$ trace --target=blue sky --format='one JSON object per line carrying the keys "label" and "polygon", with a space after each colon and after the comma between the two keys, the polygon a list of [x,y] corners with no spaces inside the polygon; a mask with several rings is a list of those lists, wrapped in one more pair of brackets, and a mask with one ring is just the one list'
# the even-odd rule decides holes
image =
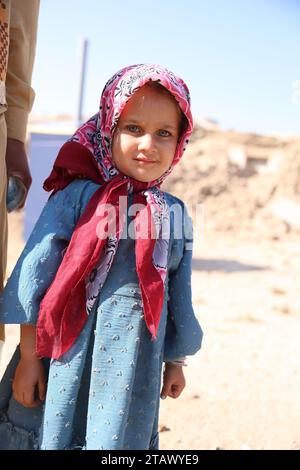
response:
{"label": "blue sky", "polygon": [[97,112],[100,95],[106,81],[116,71],[126,65],[137,63],[161,63],[182,77],[187,83],[191,92],[193,113],[195,117],[204,116],[213,118],[225,129],[264,133],[300,133],[300,0],[150,0],[146,1],[138,0],[41,0],[37,51],[33,79],[36,96],[33,114],[76,114],[78,98],[80,51],[80,45],[83,38],[88,38],[89,44],[84,106],[84,113],[87,117]]}

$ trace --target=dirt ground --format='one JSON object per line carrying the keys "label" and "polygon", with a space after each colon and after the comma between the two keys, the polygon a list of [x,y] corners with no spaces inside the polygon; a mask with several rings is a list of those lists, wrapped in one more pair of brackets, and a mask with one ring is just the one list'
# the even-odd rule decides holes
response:
{"label": "dirt ground", "polygon": [[196,247],[194,259],[193,286],[194,307],[204,331],[203,348],[195,357],[189,358],[189,365],[186,369],[187,387],[181,398],[175,401],[167,400],[163,403],[160,422],[170,431],[161,432],[161,448],[169,449],[300,449],[300,377],[299,363],[300,343],[299,339],[300,323],[300,249],[298,241],[251,244],[219,237],[206,240],[202,248]]}
{"label": "dirt ground", "polygon": [[[206,235],[194,248],[193,297],[195,310],[204,331],[203,348],[196,356],[188,358],[188,365],[185,369],[187,386],[181,397],[176,400],[168,399],[161,403],[160,424],[160,449],[300,449],[300,368],[299,364],[300,350],[299,332],[300,328],[300,246],[296,237],[274,241],[267,240],[239,241],[233,236],[220,234]],[[22,214],[10,215],[10,239],[8,272],[12,269],[22,248],[21,230],[22,224]],[[11,326],[7,328],[7,339],[0,372],[1,374],[17,341],[17,327]]]}

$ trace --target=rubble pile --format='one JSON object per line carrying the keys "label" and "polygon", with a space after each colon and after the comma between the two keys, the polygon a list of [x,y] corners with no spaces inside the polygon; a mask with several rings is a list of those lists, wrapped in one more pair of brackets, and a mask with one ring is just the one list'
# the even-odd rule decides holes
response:
{"label": "rubble pile", "polygon": [[266,136],[203,128],[196,126],[190,143],[180,163],[163,185],[163,189],[181,198],[190,205],[203,204],[205,217],[205,229],[221,232],[232,232],[243,237],[265,237],[277,240],[289,234],[300,233],[300,137],[282,138],[275,136]]}

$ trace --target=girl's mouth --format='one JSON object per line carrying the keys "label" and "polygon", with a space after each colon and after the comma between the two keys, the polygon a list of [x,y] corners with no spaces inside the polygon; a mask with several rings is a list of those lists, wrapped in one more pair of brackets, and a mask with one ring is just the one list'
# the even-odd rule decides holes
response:
{"label": "girl's mouth", "polygon": [[140,163],[147,164],[151,164],[156,163],[155,161],[146,159],[136,159],[134,160]]}

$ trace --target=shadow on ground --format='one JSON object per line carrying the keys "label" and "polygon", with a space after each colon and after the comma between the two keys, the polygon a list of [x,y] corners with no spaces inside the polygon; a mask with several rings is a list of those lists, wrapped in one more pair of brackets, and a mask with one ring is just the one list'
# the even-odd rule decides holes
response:
{"label": "shadow on ground", "polygon": [[269,266],[267,266],[242,263],[234,260],[218,259],[204,259],[194,258],[192,264],[192,269],[200,271],[217,271],[230,272],[263,271],[273,269]]}

